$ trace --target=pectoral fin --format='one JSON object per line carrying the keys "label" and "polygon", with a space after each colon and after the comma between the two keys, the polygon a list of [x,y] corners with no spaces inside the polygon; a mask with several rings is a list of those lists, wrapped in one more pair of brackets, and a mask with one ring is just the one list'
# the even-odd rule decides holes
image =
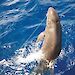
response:
{"label": "pectoral fin", "polygon": [[45,36],[45,34],[46,33],[42,32],[38,35],[37,41],[35,42],[38,42],[42,40]]}

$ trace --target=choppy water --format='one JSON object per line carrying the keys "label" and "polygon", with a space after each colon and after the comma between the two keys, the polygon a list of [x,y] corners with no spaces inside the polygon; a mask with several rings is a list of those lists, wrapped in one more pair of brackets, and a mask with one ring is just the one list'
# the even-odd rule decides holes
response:
{"label": "choppy water", "polygon": [[[39,33],[45,29],[46,21],[46,15],[47,11],[50,6],[54,7],[57,11],[60,17],[60,21],[62,26],[62,48],[60,56],[57,59],[57,61],[55,65],[55,75],[74,75],[75,72],[71,72],[71,70],[75,70],[73,69],[75,66],[75,1],[73,0],[39,0],[1,0],[0,3],[0,75],[30,75],[34,68],[37,68],[38,63],[37,61],[27,62],[27,64],[24,63],[26,62],[22,60],[31,53],[34,53],[36,49],[37,51],[39,48],[35,43],[37,37]],[[44,72],[43,75],[50,75],[48,70],[45,74]]]}

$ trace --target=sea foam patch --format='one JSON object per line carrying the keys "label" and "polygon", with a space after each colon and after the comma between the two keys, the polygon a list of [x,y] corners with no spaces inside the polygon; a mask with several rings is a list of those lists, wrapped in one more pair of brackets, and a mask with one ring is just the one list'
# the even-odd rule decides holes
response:
{"label": "sea foam patch", "polygon": [[[32,44],[32,42],[28,45],[30,46],[27,45],[23,47],[25,48],[21,48],[18,50],[16,50],[15,55],[9,59],[8,60],[4,59],[1,61],[0,62],[0,67],[1,73],[0,74],[4,73],[5,74],[7,75],[11,73],[11,75],[15,74],[14,75],[23,73],[26,74],[24,73],[28,74],[32,74],[30,73],[31,69],[33,73],[33,70],[32,70],[33,68],[36,69],[38,68],[39,71],[40,68],[38,66],[40,62],[42,57],[43,57],[43,53],[42,52],[38,46],[39,45],[41,44],[39,43],[35,44],[34,41]],[[68,48],[69,51],[65,51],[65,48],[63,49],[62,50],[57,60],[56,59],[57,62],[55,64],[56,67],[54,68],[59,68],[60,64],[58,63],[63,63],[64,60],[66,60],[64,63],[65,66],[66,62],[68,64],[64,67],[67,69],[63,70],[65,68],[62,68],[62,71],[60,73],[58,72],[54,75],[61,74],[62,74],[66,71],[70,69],[75,65],[75,61],[74,58],[70,59],[71,56],[70,56],[66,59],[67,55],[71,55],[69,54],[73,55],[74,54],[73,46],[71,45],[69,45]],[[8,74],[7,70],[8,68],[9,72]],[[35,74],[36,74],[36,70],[34,73]],[[25,47],[27,46],[30,48]],[[29,53],[26,52],[29,51]],[[71,51],[72,49],[73,51]]]}

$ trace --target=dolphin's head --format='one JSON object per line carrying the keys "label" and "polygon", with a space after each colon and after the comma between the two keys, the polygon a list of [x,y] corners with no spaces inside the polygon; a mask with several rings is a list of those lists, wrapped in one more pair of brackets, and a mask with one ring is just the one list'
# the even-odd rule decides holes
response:
{"label": "dolphin's head", "polygon": [[52,21],[56,22],[59,21],[59,17],[57,13],[54,8],[50,7],[48,10],[47,15],[46,14],[48,22],[49,20]]}

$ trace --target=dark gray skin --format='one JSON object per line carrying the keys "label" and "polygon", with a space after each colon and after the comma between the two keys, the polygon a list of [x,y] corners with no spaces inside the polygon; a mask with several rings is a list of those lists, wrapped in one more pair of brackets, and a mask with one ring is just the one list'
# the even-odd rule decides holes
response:
{"label": "dark gray skin", "polygon": [[48,60],[50,62],[52,60],[56,59],[57,57],[58,56],[59,56],[61,49],[61,39],[62,35],[61,37],[62,30],[61,32],[61,26],[58,14],[57,13],[54,8],[50,7],[48,10],[47,14],[47,18],[45,31],[41,32],[38,37],[37,42],[43,39],[44,37],[44,41],[41,49],[44,55],[43,59]]}

